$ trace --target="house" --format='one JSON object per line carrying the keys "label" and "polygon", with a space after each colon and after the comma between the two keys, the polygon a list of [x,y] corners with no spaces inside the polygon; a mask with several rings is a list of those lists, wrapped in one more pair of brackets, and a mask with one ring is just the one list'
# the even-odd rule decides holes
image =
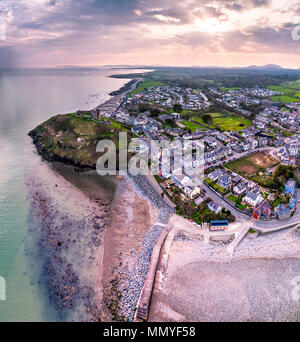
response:
{"label": "house", "polygon": [[205,138],[204,141],[209,147],[214,147],[218,145],[218,141],[214,138],[210,136],[209,136]]}
{"label": "house", "polygon": [[248,185],[248,183],[247,182],[244,182],[240,183],[233,188],[233,191],[235,195],[240,196],[247,191]]}
{"label": "house", "polygon": [[216,181],[217,179],[223,175],[223,171],[219,169],[216,170],[209,174],[208,178],[212,180],[212,181]]}
{"label": "house", "polygon": [[209,202],[207,206],[208,206],[209,210],[217,214],[223,209],[216,203],[212,201],[210,202]]}
{"label": "house", "polygon": [[184,188],[184,192],[189,198],[193,199],[200,195],[201,193],[201,188],[197,186],[195,187],[187,186]]}
{"label": "house", "polygon": [[279,220],[282,220],[290,217],[290,210],[289,206],[285,206],[284,204],[281,204],[275,208],[275,212]]}
{"label": "house", "polygon": [[246,142],[242,143],[242,147],[244,151],[249,151],[249,150],[251,147],[249,142],[248,141],[244,141]]}
{"label": "house", "polygon": [[294,179],[290,179],[286,182],[285,187],[285,192],[289,194],[290,194],[294,193],[296,186],[296,181],[295,183]]}
{"label": "house", "polygon": [[270,123],[271,121],[271,119],[264,116],[260,114],[257,114],[255,117],[255,123],[261,123],[266,125]]}
{"label": "house", "polygon": [[174,113],[176,112],[172,113],[173,118],[176,119],[180,119],[180,114],[178,113]]}
{"label": "house", "polygon": [[170,121],[174,120],[174,117],[171,115],[165,114],[161,114],[163,115],[159,115],[158,118],[159,120],[165,122],[169,120],[172,120]]}
{"label": "house", "polygon": [[194,199],[194,203],[198,206],[202,203],[204,202],[204,198],[202,197],[196,197],[198,198]]}
{"label": "house", "polygon": [[256,207],[263,201],[263,197],[258,193],[257,194],[253,192],[249,191],[245,197],[243,198],[243,202],[245,202],[254,207]]}
{"label": "house", "polygon": [[228,229],[228,225],[229,225],[227,220],[219,220],[215,221],[211,221],[210,224],[210,228],[209,226],[210,231],[223,231],[227,229]]}
{"label": "house", "polygon": [[266,137],[262,137],[258,139],[259,147],[264,147],[268,145],[268,139]]}
{"label": "house", "polygon": [[179,188],[184,189],[184,187],[188,185],[190,181],[189,177],[186,176],[182,174],[177,174],[173,172],[170,178]]}
{"label": "house", "polygon": [[230,141],[230,138],[224,134],[223,133],[219,133],[217,136],[217,140],[218,139],[221,141],[226,142],[226,143]]}
{"label": "house", "polygon": [[254,208],[253,213],[253,217],[258,220],[259,219],[269,219],[271,215],[272,211],[272,207],[271,206],[267,200],[264,200],[259,206]]}
{"label": "house", "polygon": [[250,137],[250,138],[247,139],[247,141],[249,144],[249,148],[251,149],[255,149],[258,145],[258,143],[256,139]]}
{"label": "house", "polygon": [[226,174],[220,177],[219,178],[217,182],[218,185],[224,189],[229,189],[231,186],[232,185],[231,178],[229,175]]}
{"label": "house", "polygon": [[235,143],[232,147],[233,150],[238,153],[242,153],[243,151],[243,150],[239,144],[237,143]]}
{"label": "house", "polygon": [[286,148],[290,156],[297,156],[298,154],[298,145],[292,144],[288,145],[287,144]]}

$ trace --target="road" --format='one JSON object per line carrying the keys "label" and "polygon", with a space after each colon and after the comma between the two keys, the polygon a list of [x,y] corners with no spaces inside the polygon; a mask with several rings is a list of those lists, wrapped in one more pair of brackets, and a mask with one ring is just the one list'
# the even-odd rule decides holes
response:
{"label": "road", "polygon": [[255,222],[254,219],[250,218],[248,215],[244,214],[236,209],[234,206],[232,206],[224,200],[222,196],[217,194],[217,193],[210,189],[209,186],[204,183],[202,183],[201,188],[205,190],[206,191],[206,195],[211,198],[211,199],[222,207],[223,207],[227,210],[230,210],[237,219],[238,221],[245,220],[243,221],[248,221],[253,220],[253,222]]}
{"label": "road", "polygon": [[[242,213],[233,206],[226,202],[224,200],[221,195],[219,195],[213,191],[204,183],[202,183],[201,188],[205,190],[208,197],[209,197],[218,204],[223,207],[227,210],[230,210],[239,222],[251,222],[253,228],[258,228],[262,230],[273,230],[295,225],[300,224],[300,209],[298,205],[295,213],[294,216],[288,219],[280,221],[276,219],[269,221],[258,221],[251,217],[247,215]],[[300,190],[297,188],[297,202],[300,201]]]}

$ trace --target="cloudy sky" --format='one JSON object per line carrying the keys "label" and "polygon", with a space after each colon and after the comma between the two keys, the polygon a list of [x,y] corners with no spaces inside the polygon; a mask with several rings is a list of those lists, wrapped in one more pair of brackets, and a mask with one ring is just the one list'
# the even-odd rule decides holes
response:
{"label": "cloudy sky", "polygon": [[300,0],[220,0],[216,1],[208,0],[0,0],[0,26],[6,21],[6,39],[0,37],[0,67],[52,67],[66,65],[86,65],[90,66],[114,64],[165,65],[206,65],[234,66],[261,65],[271,63],[287,67],[300,68],[300,40],[292,40],[292,32],[298,34],[297,24],[300,24]]}

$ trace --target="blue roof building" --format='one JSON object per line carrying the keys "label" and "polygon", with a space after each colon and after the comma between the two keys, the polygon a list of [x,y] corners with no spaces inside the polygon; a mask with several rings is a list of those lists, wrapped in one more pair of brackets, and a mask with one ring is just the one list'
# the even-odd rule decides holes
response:
{"label": "blue roof building", "polygon": [[228,220],[217,220],[215,221],[211,221],[210,224],[210,231],[223,231],[227,229],[229,224],[228,225]]}
{"label": "blue roof building", "polygon": [[289,206],[283,205],[285,204],[281,204],[275,208],[275,213],[276,213],[279,220],[286,219],[290,217],[290,213],[291,213]]}
{"label": "blue roof building", "polygon": [[292,179],[290,179],[286,182],[285,187],[285,192],[289,194],[290,194],[294,193],[296,186],[296,182]]}

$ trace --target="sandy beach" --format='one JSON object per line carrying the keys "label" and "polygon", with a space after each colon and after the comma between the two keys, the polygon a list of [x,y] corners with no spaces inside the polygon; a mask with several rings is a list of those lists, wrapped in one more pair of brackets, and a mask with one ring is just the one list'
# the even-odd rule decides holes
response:
{"label": "sandy beach", "polygon": [[126,320],[126,318],[132,319],[135,307],[140,291],[139,285],[143,282],[143,275],[135,269],[140,264],[139,256],[143,251],[143,247],[142,243],[145,235],[152,225],[157,219],[158,212],[149,202],[139,196],[127,178],[119,179],[119,185],[112,208],[113,213],[110,227],[107,230],[104,240],[104,255],[103,262],[106,267],[103,267],[104,281],[104,309],[102,315],[102,320]]}
{"label": "sandy beach", "polygon": [[[201,234],[194,234],[179,228],[174,235],[169,237],[160,260],[160,273],[156,283],[150,310],[149,321],[198,321],[202,322],[253,321],[300,321],[300,301],[293,299],[292,294],[295,289],[294,279],[300,275],[300,236],[298,230],[290,229],[253,238],[251,234],[245,238],[237,248],[232,259],[227,250],[227,242],[220,242],[205,241]],[[176,219],[172,218],[171,223],[176,226]]]}
{"label": "sandy beach", "polygon": [[72,321],[132,321],[143,286],[154,244],[166,223],[174,227],[166,240],[159,265],[160,275],[156,281],[148,321],[298,321],[300,316],[300,303],[292,298],[292,292],[295,286],[293,279],[300,275],[300,230],[290,229],[257,237],[247,236],[237,248],[232,258],[227,250],[230,234],[223,239],[206,239],[199,231],[185,228],[175,214],[168,220],[173,211],[162,200],[145,178],[117,178],[98,182],[92,174],[77,173],[68,168],[56,166],[54,171],[47,162],[39,161],[35,175],[30,176],[27,181],[33,224],[31,231],[37,242],[39,259],[43,270],[40,280],[45,286],[51,304],[57,311],[61,320]]}

